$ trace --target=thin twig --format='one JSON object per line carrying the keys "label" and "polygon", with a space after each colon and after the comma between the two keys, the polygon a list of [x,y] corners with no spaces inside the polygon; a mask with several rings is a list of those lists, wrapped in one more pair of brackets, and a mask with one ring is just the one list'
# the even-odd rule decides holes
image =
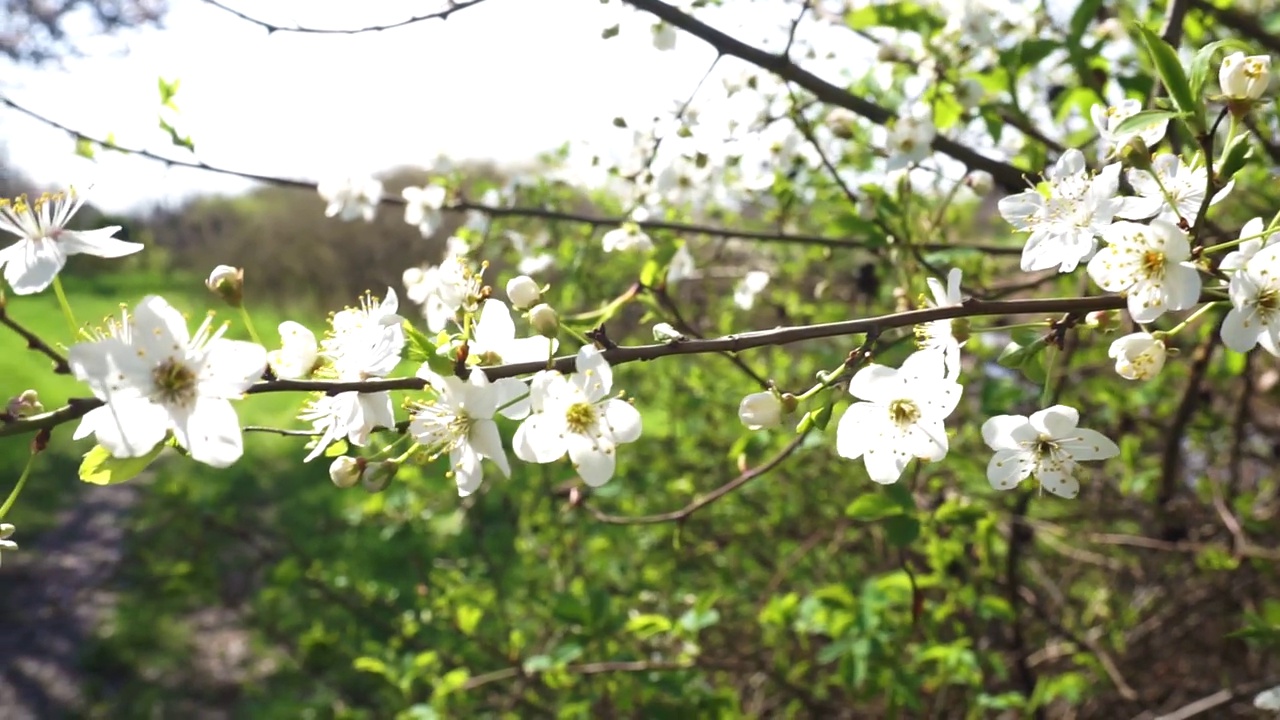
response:
{"label": "thin twig", "polygon": [[450,0],[446,9],[425,15],[417,16],[393,23],[348,29],[331,29],[307,27],[298,25],[290,27],[265,21],[223,4],[217,0],[204,0],[210,5],[233,15],[242,20],[265,28],[269,34],[277,32],[320,34],[334,34],[349,35],[382,31],[399,28],[433,19],[447,20],[452,14],[479,4],[484,0]]}
{"label": "thin twig", "polygon": [[55,374],[70,374],[71,371],[67,359],[33,332],[27,329],[9,316],[7,309],[4,305],[4,300],[0,297],[0,323],[13,331],[27,341],[27,347],[32,350],[43,354],[53,361]]}

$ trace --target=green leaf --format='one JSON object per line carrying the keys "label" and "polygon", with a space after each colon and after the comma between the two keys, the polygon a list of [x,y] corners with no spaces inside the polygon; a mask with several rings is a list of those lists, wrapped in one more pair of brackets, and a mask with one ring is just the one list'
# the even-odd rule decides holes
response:
{"label": "green leaf", "polygon": [[77,137],[75,144],[75,154],[91,160],[95,158],[95,146],[91,141],[83,137]]}
{"label": "green leaf", "polygon": [[1202,133],[1205,128],[1203,103],[1198,103],[1184,69],[1175,49],[1163,40],[1160,36],[1139,24],[1136,28],[1142,39],[1158,75],[1168,92],[1175,107],[1191,118],[1193,129],[1196,133]]}
{"label": "green leaf", "polygon": [[679,627],[690,634],[694,634],[719,622],[720,615],[717,609],[694,607],[684,613],[678,621]]}
{"label": "green leaf", "polygon": [[1124,120],[1117,126],[1115,132],[1119,134],[1139,131],[1165,120],[1183,118],[1184,113],[1165,110],[1143,110]]}
{"label": "green leaf", "polygon": [[887,27],[927,34],[932,30],[940,28],[944,25],[941,19],[935,16],[919,4],[914,2],[890,2],[884,4],[868,5],[846,14],[845,19],[847,25],[854,30],[861,30],[877,27]]}
{"label": "green leaf", "polygon": [[1248,160],[1253,156],[1253,145],[1250,140],[1251,134],[1243,133],[1233,138],[1232,143],[1223,153],[1223,158],[1217,171],[1216,183],[1219,188],[1228,181],[1247,164]]}
{"label": "green leaf", "polygon": [[159,127],[168,134],[172,143],[176,146],[181,147],[193,152],[195,151],[194,143],[190,136],[182,136],[177,131],[170,123],[163,118],[159,118]]}
{"label": "green leaf", "polygon": [[85,454],[79,470],[79,476],[82,481],[98,485],[110,485],[124,482],[140,474],[163,450],[164,444],[160,443],[146,455],[134,458],[115,458],[104,446],[96,445]]}
{"label": "green leaf", "polygon": [[484,613],[484,611],[480,608],[465,605],[457,608],[456,613],[456,621],[459,628],[463,634],[469,636],[473,635],[478,624]]}
{"label": "green leaf", "polygon": [[339,439],[327,447],[323,454],[326,457],[335,457],[346,454],[349,448],[347,441],[344,439]]}
{"label": "green leaf", "polygon": [[172,81],[167,81],[162,77],[158,77],[158,86],[161,105],[172,109],[176,111],[178,107],[172,102],[177,93],[180,85],[180,79],[176,79]]}
{"label": "green leaf", "polygon": [[626,630],[636,635],[639,639],[644,640],[659,634],[669,632],[673,626],[672,620],[664,616],[655,614],[642,614],[629,618],[625,626]]}
{"label": "green leaf", "polygon": [[464,668],[457,668],[445,674],[436,685],[433,692],[433,697],[440,697],[446,695],[462,688],[470,677],[469,671]]}
{"label": "green leaf", "polygon": [[903,514],[905,510],[898,500],[883,492],[870,492],[856,499],[846,507],[845,515],[851,518],[862,521],[875,521]]}
{"label": "green leaf", "polygon": [[904,515],[897,515],[885,519],[883,523],[889,543],[896,547],[904,547],[910,544],[920,536],[921,524],[916,518]]}

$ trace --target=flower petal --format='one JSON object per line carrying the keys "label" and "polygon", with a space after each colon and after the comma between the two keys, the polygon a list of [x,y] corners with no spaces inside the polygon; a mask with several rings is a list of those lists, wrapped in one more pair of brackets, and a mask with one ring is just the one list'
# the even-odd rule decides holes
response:
{"label": "flower petal", "polygon": [[1030,425],[1040,434],[1056,439],[1070,436],[1074,433],[1079,420],[1079,414],[1076,409],[1063,405],[1055,405],[1032,414],[1029,419]]}
{"label": "flower petal", "polygon": [[194,460],[218,468],[228,467],[241,457],[243,450],[243,442],[238,417],[229,400],[209,397],[198,397],[193,407],[189,411],[170,407],[174,435],[180,445],[186,448]]}
{"label": "flower petal", "polygon": [[112,236],[121,229],[118,225],[90,231],[64,231],[58,235],[57,240],[66,255],[85,254],[103,258],[118,258],[138,252],[144,248],[143,244],[116,239]]}
{"label": "flower petal", "polygon": [[569,434],[566,438],[568,454],[581,478],[591,487],[600,487],[609,481],[614,474],[616,467],[616,455],[614,445],[603,440],[595,440],[579,434]]}

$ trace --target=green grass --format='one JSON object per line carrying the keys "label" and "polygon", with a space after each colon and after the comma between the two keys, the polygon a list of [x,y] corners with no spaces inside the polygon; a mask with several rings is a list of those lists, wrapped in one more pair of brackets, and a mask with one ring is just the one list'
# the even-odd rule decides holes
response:
{"label": "green grass", "polygon": [[[149,293],[159,294],[188,315],[193,330],[208,308],[218,308],[218,301],[205,290],[202,279],[187,273],[127,273],[96,274],[92,279],[64,278],[64,285],[77,322],[95,326],[108,316],[119,317],[121,303],[132,305]],[[75,422],[55,428],[48,450],[38,459],[24,492],[5,520],[18,526],[21,540],[28,540],[50,526],[58,508],[69,502],[80,485],[77,470],[82,455],[92,447],[92,439],[72,440]],[[5,328],[0,328],[0,394],[4,401],[30,388],[38,391],[46,410],[63,406],[69,398],[90,396],[88,388],[70,376],[51,373],[52,362],[40,353],[26,349],[24,340]],[[73,336],[52,290],[33,296],[7,296],[8,316],[64,353]],[[295,394],[253,395],[236,404],[243,425],[299,427],[295,417],[303,399]],[[31,436],[0,437],[0,502],[7,496],[28,458]],[[279,342],[275,327],[285,318],[302,321],[318,331],[324,319],[312,312],[307,315],[287,313],[276,307],[252,308],[254,323],[268,348]],[[265,454],[302,454],[303,440],[253,434],[246,438],[246,464]],[[192,468],[191,462],[174,457],[157,463],[159,469],[172,468],[197,477],[217,473],[207,468]],[[237,312],[223,306],[215,316],[231,322],[227,337],[249,339]]]}

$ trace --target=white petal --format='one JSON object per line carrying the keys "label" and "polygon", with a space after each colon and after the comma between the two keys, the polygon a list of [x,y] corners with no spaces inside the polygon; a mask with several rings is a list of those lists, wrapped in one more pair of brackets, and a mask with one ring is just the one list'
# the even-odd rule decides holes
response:
{"label": "white petal", "polygon": [[522,419],[530,413],[531,409],[530,403],[527,397],[520,398],[528,394],[529,390],[525,383],[515,378],[503,378],[493,383],[490,388],[495,397],[495,403],[499,413],[505,417],[517,420]]}
{"label": "white petal", "polygon": [[209,343],[200,374],[199,392],[203,396],[238,398],[255,382],[260,379],[266,367],[266,351],[262,346],[254,343],[220,338]]}
{"label": "white petal", "polygon": [[459,496],[464,498],[472,493],[482,485],[483,475],[483,469],[480,457],[471,446],[464,444],[454,448],[450,452],[450,461]]}
{"label": "white petal", "polygon": [[159,358],[185,354],[190,338],[186,320],[182,317],[181,313],[160,296],[152,295],[144,298],[137,306],[133,315],[134,331],[132,335],[133,344],[139,346],[151,358],[150,362],[156,362]]}
{"label": "white petal", "polygon": [[1032,468],[1032,464],[1026,453],[1019,449],[1006,448],[997,450],[989,462],[987,469],[987,477],[993,488],[1000,490],[1009,490],[1014,488],[1024,479],[1030,475]]}
{"label": "white petal", "polygon": [[868,447],[863,457],[867,472],[871,480],[881,484],[892,484],[898,480],[912,456],[899,445],[891,443],[889,444],[875,444]]}
{"label": "white petal", "polygon": [[243,452],[242,437],[237,414],[229,401],[217,398],[199,397],[189,412],[171,410],[174,434],[179,444],[187,449],[194,460],[218,468],[228,467],[241,457]]}
{"label": "white petal", "polygon": [[[497,299],[486,299],[481,308],[479,318],[474,329],[474,350],[478,353],[495,350],[514,339],[516,331],[514,322],[506,305]],[[514,361],[504,358],[504,362],[514,362]]]}
{"label": "white petal", "polygon": [[1194,267],[1187,264],[1177,264],[1169,267],[1166,272],[1165,285],[1165,291],[1167,295],[1167,309],[1172,310],[1183,310],[1191,308],[1198,302],[1202,285],[1201,275]]}
{"label": "white petal", "polygon": [[1022,447],[1022,443],[1034,440],[1038,433],[1031,425],[1027,417],[1019,415],[1000,415],[989,418],[982,426],[983,439],[990,448],[995,451],[1010,450],[1018,450]]}
{"label": "white petal", "polygon": [[1076,409],[1063,405],[1055,405],[1032,414],[1029,419],[1030,425],[1039,433],[1055,439],[1070,436],[1075,432],[1079,419],[1079,414]]}
{"label": "white petal", "polygon": [[949,443],[943,423],[939,420],[921,420],[909,428],[903,441],[904,451],[920,459],[930,461],[938,461],[945,457],[949,448]]}
{"label": "white petal", "polygon": [[491,460],[498,466],[504,476],[510,477],[511,469],[496,423],[491,420],[480,420],[473,423],[468,441],[478,454]]}
{"label": "white petal", "polygon": [[601,404],[597,410],[602,413],[603,422],[608,426],[613,441],[618,444],[633,442],[639,438],[642,432],[642,419],[640,413],[628,402],[618,399],[610,399]]}
{"label": "white petal", "polygon": [[524,420],[517,430],[513,439],[513,448],[518,458],[527,462],[546,463],[560,459],[567,451],[563,429],[555,426],[553,419],[542,413],[534,413]]}
{"label": "white petal", "polygon": [[1076,478],[1065,469],[1046,469],[1042,467],[1037,474],[1037,478],[1043,489],[1057,496],[1067,499],[1074,499],[1079,493],[1079,484]]}
{"label": "white petal", "polygon": [[1103,460],[1118,456],[1120,451],[1117,445],[1112,441],[1096,431],[1088,429],[1077,428],[1071,431],[1071,437],[1059,440],[1059,446],[1072,455],[1073,459],[1078,461]]}
{"label": "white petal", "polygon": [[144,248],[143,244],[116,239],[112,236],[122,228],[114,226],[90,231],[62,231],[57,240],[66,255],[86,254],[103,258],[118,258],[138,252]]}
{"label": "white petal", "polygon": [[[156,445],[164,440],[169,428],[169,417],[164,408],[145,399],[137,398],[109,404],[90,412],[94,417],[91,423],[97,442],[105,447],[116,457],[140,457],[150,452]],[[79,430],[77,436],[82,436]]]}
{"label": "white petal", "polygon": [[859,402],[850,406],[841,418],[837,426],[836,447],[838,455],[848,459],[855,460],[863,456],[869,446],[875,443],[882,433],[882,427],[887,421],[882,407],[866,402]]}
{"label": "white petal", "polygon": [[898,398],[903,383],[899,376],[898,369],[874,363],[870,363],[858,371],[850,381],[849,386],[849,392],[854,396],[864,400],[883,404]]}
{"label": "white petal", "polygon": [[576,359],[575,372],[571,377],[571,381],[581,389],[589,402],[594,403],[604,398],[609,392],[612,386],[612,370],[599,350],[593,345],[587,345],[580,349]]}
{"label": "white petal", "polygon": [[36,241],[22,240],[5,250],[4,257],[5,262],[4,277],[15,293],[20,295],[36,293],[46,289],[64,266],[67,258],[56,242],[45,240]]}
{"label": "white petal", "polygon": [[578,434],[571,434],[566,437],[568,454],[581,478],[591,487],[603,486],[614,475],[616,464],[616,455],[614,447],[606,441],[595,440]]}

